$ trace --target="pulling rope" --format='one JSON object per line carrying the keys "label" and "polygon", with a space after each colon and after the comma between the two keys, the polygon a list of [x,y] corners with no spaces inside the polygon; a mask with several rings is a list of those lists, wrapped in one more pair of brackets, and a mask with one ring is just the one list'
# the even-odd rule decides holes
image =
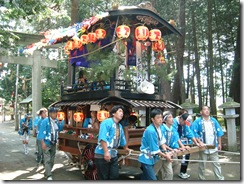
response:
{"label": "pulling rope", "polygon": [[[240,162],[231,162],[227,161],[229,162],[215,161],[209,161],[205,160],[207,161],[203,160],[196,160],[184,159],[184,160],[184,161],[193,162],[201,162],[206,163],[204,162],[209,163],[213,163],[228,164],[240,164]],[[183,159],[171,159],[173,161],[182,161]],[[167,160],[165,158],[161,158],[163,160]]]}
{"label": "pulling rope", "polygon": [[232,152],[219,150],[218,152],[231,154],[236,155],[240,155],[240,153],[238,152]]}
{"label": "pulling rope", "polygon": [[[219,161],[198,160],[180,159],[172,159],[170,160],[177,161],[181,161],[198,162],[209,163],[213,163],[217,162],[221,164],[225,163],[226,164],[240,164],[240,162],[235,162],[231,161],[225,162],[217,160]],[[126,157],[128,159],[134,160],[138,160],[138,158],[137,158],[141,152],[139,151],[135,151],[131,150],[128,152],[130,153],[124,156],[123,154],[118,160],[120,161],[123,160],[123,165],[124,165]],[[200,149],[202,148],[197,147],[193,147],[190,149],[195,149],[194,152],[189,151],[191,150],[178,151],[172,150],[174,151],[168,152],[173,156],[180,156],[184,154],[190,154],[196,152],[196,148]],[[212,148],[210,147],[214,145],[206,145],[206,143],[204,146],[205,150],[208,150]],[[238,155],[240,155],[240,153],[231,152],[225,151],[218,151],[221,152],[228,153]],[[167,160],[166,159],[162,157],[159,159],[165,160]],[[205,151],[203,150],[198,150],[201,151]]]}
{"label": "pulling rope", "polygon": [[[132,156],[132,151],[134,151],[130,149],[128,154],[124,156],[122,155],[119,159],[118,157],[118,162],[122,160],[123,160],[122,163],[122,165],[125,165],[125,158],[130,157],[128,156]],[[138,156],[137,154],[133,154],[133,155],[137,155]]]}

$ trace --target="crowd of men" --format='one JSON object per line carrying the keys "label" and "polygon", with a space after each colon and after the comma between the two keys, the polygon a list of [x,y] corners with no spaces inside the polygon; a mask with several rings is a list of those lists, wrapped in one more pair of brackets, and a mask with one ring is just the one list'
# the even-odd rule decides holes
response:
{"label": "crowd of men", "polygon": [[[141,180],[173,180],[174,166],[178,165],[177,159],[171,154],[180,150],[190,150],[190,145],[202,147],[206,145],[215,145],[215,149],[209,149],[199,152],[199,160],[206,161],[209,157],[212,162],[214,174],[217,180],[224,180],[224,177],[221,173],[221,167],[218,161],[218,150],[221,150],[221,137],[224,134],[221,127],[216,119],[210,116],[210,108],[207,106],[203,106],[200,112],[201,116],[192,122],[192,118],[185,109],[181,109],[177,117],[173,118],[171,111],[162,111],[156,108],[152,110],[150,115],[151,123],[145,130],[141,139],[141,145],[138,160],[141,164],[142,173]],[[95,150],[95,163],[99,180],[116,180],[119,176],[118,155],[117,148],[122,147],[128,152],[132,151],[127,147],[126,139],[124,134],[123,127],[120,123],[124,116],[125,108],[121,105],[115,105],[110,111],[110,118],[104,120],[100,125],[98,139],[98,143]],[[63,130],[65,125],[64,121],[58,121],[57,116],[57,109],[51,107],[48,111],[46,108],[42,108],[37,112],[37,116],[34,121],[34,130],[36,133],[36,151],[38,164],[44,164],[45,170],[44,174],[47,180],[52,180],[52,172],[56,150],[56,146],[58,139],[58,132]],[[28,154],[28,137],[32,128],[31,115],[27,115],[20,122],[20,129],[19,134],[23,136],[23,142],[25,154]],[[178,176],[183,179],[191,177],[187,172],[188,162],[190,154],[182,155],[181,167]],[[205,180],[204,174],[205,170],[206,162],[200,162],[198,172],[199,180]]]}
{"label": "crowd of men", "polygon": [[[45,169],[44,175],[47,180],[53,180],[52,175],[52,168],[53,168],[56,151],[56,146],[58,139],[58,132],[63,130],[64,124],[65,126],[64,121],[59,121],[57,118],[57,109],[51,107],[48,111],[46,108],[42,108],[37,112],[37,116],[34,121],[34,130],[36,138],[36,151],[37,159],[36,157],[37,165],[43,164]],[[23,138],[24,149],[26,156],[28,153],[28,146],[27,148],[30,131],[31,129],[32,131],[32,123],[31,116],[32,115],[28,114],[20,121],[20,129],[19,133]]]}
{"label": "crowd of men", "polygon": [[[188,145],[193,143],[197,146],[202,147],[206,145],[206,144],[215,145],[215,148],[199,152],[199,158],[204,161],[206,161],[209,157],[212,163],[215,176],[217,180],[224,180],[224,177],[221,173],[221,167],[218,161],[218,150],[221,150],[221,137],[224,134],[217,120],[210,116],[210,108],[207,106],[203,106],[200,112],[202,117],[196,119],[194,122],[190,122],[191,118],[184,109],[180,111],[178,117],[174,118],[170,111],[163,112],[159,109],[153,109],[150,115],[151,123],[144,131],[141,141],[140,153],[138,159],[141,164],[142,173],[140,178],[143,180],[173,180],[173,168],[177,163],[177,159],[173,157],[172,151],[191,149]],[[122,120],[125,109],[123,106],[113,106],[110,112],[110,117],[101,123],[98,138],[98,144],[95,150],[95,161],[99,180],[117,180],[119,171],[118,164],[117,147],[123,147],[128,151],[131,151],[126,145],[126,141],[122,126],[118,123]],[[191,156],[188,154],[183,156],[179,177],[185,179],[191,177],[187,172],[188,160]],[[206,162],[199,162],[199,167],[198,176],[200,180],[205,180],[204,175]]]}

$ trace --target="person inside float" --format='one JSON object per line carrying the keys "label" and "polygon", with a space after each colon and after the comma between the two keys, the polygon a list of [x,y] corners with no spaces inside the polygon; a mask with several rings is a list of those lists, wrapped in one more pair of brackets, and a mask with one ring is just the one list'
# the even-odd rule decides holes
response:
{"label": "person inside float", "polygon": [[88,82],[86,76],[85,76],[83,71],[81,71],[83,70],[79,71],[79,75],[78,79],[75,84],[74,87],[74,88],[78,90],[87,91],[88,89]]}
{"label": "person inside float", "polygon": [[104,79],[104,74],[103,72],[99,72],[97,75],[97,80],[92,83],[92,90],[101,90],[108,89],[110,88],[108,84],[107,85],[107,81],[106,83]]}
{"label": "person inside float", "polygon": [[132,114],[133,115],[130,115],[128,119],[129,123],[128,128],[131,129],[136,129],[136,125],[138,118],[137,116]]}

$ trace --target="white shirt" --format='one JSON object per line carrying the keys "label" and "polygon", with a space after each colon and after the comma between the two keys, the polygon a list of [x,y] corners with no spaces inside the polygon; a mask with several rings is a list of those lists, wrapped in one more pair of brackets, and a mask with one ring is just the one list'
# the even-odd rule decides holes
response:
{"label": "white shirt", "polygon": [[57,140],[57,137],[56,139],[55,134],[56,130],[58,130],[58,127],[55,121],[57,120],[52,120],[54,119],[50,118],[51,126],[51,133],[53,137],[53,140]]}
{"label": "white shirt", "polygon": [[[215,145],[214,139],[215,141],[215,139],[213,123],[211,122],[210,118],[207,120],[204,119],[203,121],[205,129],[205,140],[206,144],[213,145]],[[213,153],[217,151],[217,148],[213,149],[209,149],[204,151],[204,153],[209,154]]]}
{"label": "white shirt", "polygon": [[156,129],[158,133],[159,139],[159,146],[160,146],[165,143],[166,143],[166,140],[164,136],[162,136],[162,133],[160,127],[156,128]]}

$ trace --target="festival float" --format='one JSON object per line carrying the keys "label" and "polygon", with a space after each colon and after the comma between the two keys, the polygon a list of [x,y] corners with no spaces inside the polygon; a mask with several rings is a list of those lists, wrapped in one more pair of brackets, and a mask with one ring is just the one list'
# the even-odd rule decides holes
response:
{"label": "festival float", "polygon": [[[58,117],[60,121],[64,120],[68,127],[63,131],[59,133],[59,141],[58,146],[59,150],[70,153],[73,159],[77,161],[80,165],[84,166],[84,175],[87,180],[97,180],[97,172],[94,163],[94,150],[97,143],[97,137],[99,129],[84,127],[84,123],[92,111],[97,111],[97,119],[100,123],[105,119],[109,117],[109,110],[115,105],[119,104],[123,105],[126,109],[124,121],[128,121],[134,115],[133,128],[123,125],[128,147],[134,150],[130,155],[122,150],[118,149],[120,164],[137,167],[140,166],[137,159],[141,142],[141,138],[146,126],[150,125],[150,119],[149,115],[152,108],[168,109],[181,108],[180,106],[163,98],[161,77],[151,73],[151,68],[167,64],[168,60],[167,44],[165,42],[165,38],[172,34],[181,36],[181,33],[176,29],[174,20],[167,21],[162,18],[148,2],[142,3],[137,6],[121,6],[115,7],[111,10],[92,17],[65,29],[51,30],[44,33],[45,39],[28,47],[27,53],[39,48],[59,43],[65,43],[64,49],[72,66],[72,86],[61,85],[61,100],[50,105],[53,107],[59,108]],[[77,73],[88,69],[95,65],[99,65],[101,61],[98,54],[92,58],[88,56],[94,55],[98,52],[106,53],[110,57],[109,53],[113,54],[114,58],[108,80],[95,79],[91,81],[84,80],[81,85],[77,85]],[[187,154],[183,151],[177,155]],[[98,76],[97,72],[92,75]],[[194,150],[199,151],[200,147]]]}

